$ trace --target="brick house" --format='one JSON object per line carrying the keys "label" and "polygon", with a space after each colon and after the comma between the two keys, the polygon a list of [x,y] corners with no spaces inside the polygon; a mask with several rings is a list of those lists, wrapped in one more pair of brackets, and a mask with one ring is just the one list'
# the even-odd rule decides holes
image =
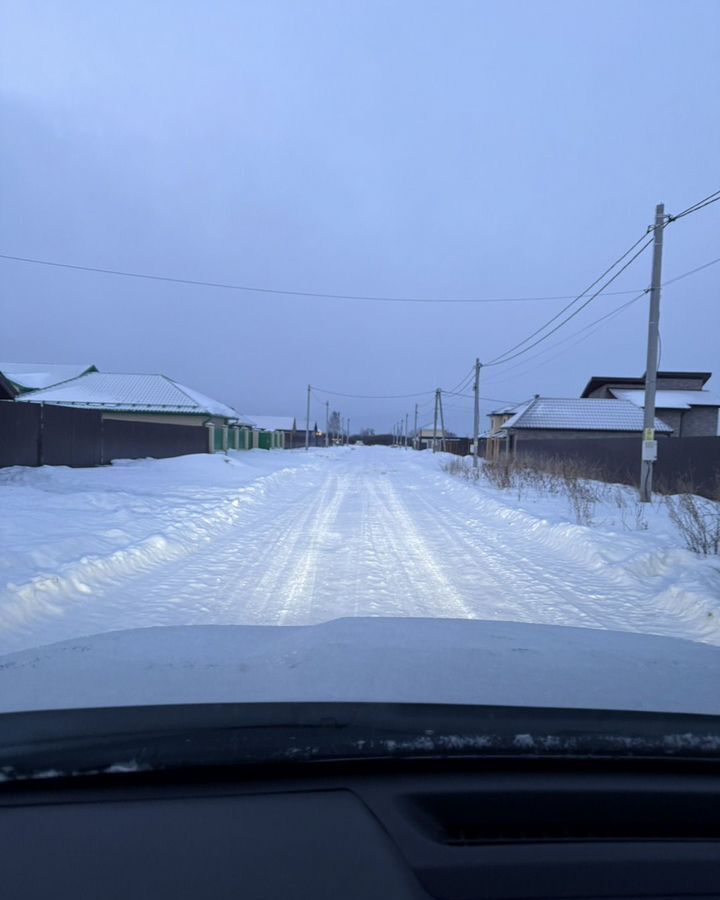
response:
{"label": "brick house", "polygon": [[[562,438],[589,439],[601,437],[638,437],[643,431],[643,410],[628,400],[612,398],[606,399],[576,398],[549,398],[537,396],[533,400],[517,406],[514,415],[505,419],[499,429],[489,433],[486,446],[486,457],[497,458],[500,454],[513,452],[519,443],[526,439],[536,440]],[[672,428],[656,416],[655,423],[656,434],[660,437],[668,437],[672,432]],[[508,414],[503,411],[502,418]]]}
{"label": "brick house", "polygon": [[[704,388],[712,373],[706,372],[658,371],[655,409],[657,417],[672,428],[673,437],[717,436],[718,431],[720,399]],[[642,410],[644,406],[645,377],[592,376],[580,396],[590,399],[616,399],[630,402]]]}

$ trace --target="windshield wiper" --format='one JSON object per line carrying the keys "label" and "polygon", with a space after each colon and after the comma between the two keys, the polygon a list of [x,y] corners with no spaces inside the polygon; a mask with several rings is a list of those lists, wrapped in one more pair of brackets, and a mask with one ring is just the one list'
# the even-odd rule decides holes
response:
{"label": "windshield wiper", "polygon": [[200,768],[323,762],[347,760],[460,759],[510,757],[552,758],[559,757],[720,759],[720,717],[670,713],[453,705],[316,702],[312,703],[200,704],[57,710],[0,715],[0,776],[5,780],[147,770],[158,771]]}

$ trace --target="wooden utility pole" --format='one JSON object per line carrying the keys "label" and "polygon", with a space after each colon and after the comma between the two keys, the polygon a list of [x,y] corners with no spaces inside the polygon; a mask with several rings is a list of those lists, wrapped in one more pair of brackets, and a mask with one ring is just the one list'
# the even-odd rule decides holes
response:
{"label": "wooden utility pole", "polygon": [[441,389],[437,388],[435,394],[434,416],[433,433],[433,453],[437,452],[437,435],[438,413],[438,401],[440,390]]}
{"label": "wooden utility pole", "polygon": [[409,416],[406,412],[405,419],[405,424],[404,445],[405,449],[408,449],[408,422]]}
{"label": "wooden utility pole", "polygon": [[413,445],[415,449],[419,449],[418,434],[418,405],[416,402],[414,413],[414,422],[413,441]]}
{"label": "wooden utility pole", "polygon": [[645,379],[644,415],[639,498],[642,503],[652,502],[653,465],[657,457],[657,444],[654,431],[659,333],[660,295],[662,268],[663,234],[665,225],[664,204],[657,204],[653,234],[654,238],[648,328],[647,359]]}
{"label": "wooden utility pole", "polygon": [[480,361],[476,357],[475,366],[474,395],[474,415],[473,438],[473,467],[478,468],[479,448],[479,430],[480,418],[479,395],[479,389],[480,371],[481,365]]}
{"label": "wooden utility pole", "polygon": [[325,440],[325,444],[326,448],[329,447],[329,401],[326,401],[326,423]]}
{"label": "wooden utility pole", "polygon": [[311,385],[308,383],[307,392],[306,419],[305,449],[308,451],[309,447],[310,405],[311,401]]}
{"label": "wooden utility pole", "polygon": [[438,400],[440,417],[441,427],[441,448],[444,453],[447,449],[446,445],[445,430],[444,415],[442,403],[442,391],[438,388]]}
{"label": "wooden utility pole", "polygon": [[350,418],[348,418],[347,421],[347,437],[346,444],[349,445],[350,443]]}

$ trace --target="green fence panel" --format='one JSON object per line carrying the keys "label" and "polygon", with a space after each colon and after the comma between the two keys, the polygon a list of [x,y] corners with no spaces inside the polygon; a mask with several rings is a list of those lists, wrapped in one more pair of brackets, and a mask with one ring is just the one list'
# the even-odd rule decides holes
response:
{"label": "green fence panel", "polygon": [[216,426],[214,430],[214,451],[224,451],[224,428]]}
{"label": "green fence panel", "polygon": [[270,450],[272,446],[272,438],[273,436],[271,432],[260,432],[258,438],[258,445],[260,449]]}

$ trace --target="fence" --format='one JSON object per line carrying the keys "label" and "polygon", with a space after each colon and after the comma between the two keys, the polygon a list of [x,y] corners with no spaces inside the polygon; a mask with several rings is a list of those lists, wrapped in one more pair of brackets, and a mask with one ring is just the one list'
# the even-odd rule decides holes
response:
{"label": "fence", "polygon": [[[606,481],[634,485],[638,483],[640,471],[641,438],[598,438],[588,439],[556,438],[537,440],[523,439],[516,442],[516,457],[533,457],[538,459],[565,458],[588,464],[596,475]],[[720,484],[720,437],[686,437],[682,438],[663,438],[658,441],[658,458],[654,468],[654,485],[656,489],[668,492],[677,491],[687,484],[692,485],[695,492],[705,496],[714,496]]]}
{"label": "fence", "polygon": [[0,467],[17,466],[62,465],[73,467],[85,467],[109,463],[112,459],[152,457],[163,458],[208,451],[208,433],[206,427],[107,419],[103,421],[101,413],[96,410],[77,409],[41,404],[0,401]]}
{"label": "fence", "polygon": [[0,404],[0,467],[13,466],[64,465],[76,467],[97,465],[100,461],[100,442],[102,430],[101,413],[95,410],[82,410],[38,404],[22,404],[3,400]]}
{"label": "fence", "polygon": [[106,419],[102,423],[101,448],[101,463],[108,463],[113,459],[127,459],[148,457],[157,458],[166,458],[187,454],[208,453],[208,432],[206,427]]}

